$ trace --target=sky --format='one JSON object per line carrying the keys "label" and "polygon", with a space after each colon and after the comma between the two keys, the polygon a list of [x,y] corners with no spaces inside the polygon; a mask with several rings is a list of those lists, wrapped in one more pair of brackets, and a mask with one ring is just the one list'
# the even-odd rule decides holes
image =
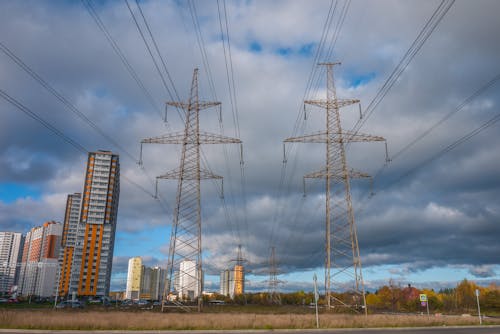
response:
{"label": "sky", "polygon": [[[338,97],[359,99],[365,117],[360,132],[385,137],[391,162],[386,163],[384,142],[350,144],[346,150],[349,167],[374,175],[372,191],[368,181],[352,180],[352,197],[365,283],[372,290],[391,281],[419,286],[448,287],[465,278],[484,284],[500,281],[500,124],[496,122],[499,111],[500,85],[499,1],[312,1],[142,1],[138,2],[164,61],[159,58],[135,1],[127,1],[155,59],[158,70],[124,1],[96,1],[90,2],[114,44],[114,48],[92,16],[86,1],[1,1],[0,6],[0,158],[0,230],[22,232],[49,220],[63,221],[67,194],[82,192],[86,155],[49,129],[55,129],[89,152],[107,148],[120,155],[122,180],[113,265],[112,289],[124,289],[128,259],[139,255],[147,265],[166,265],[177,183],[171,180],[159,182],[160,201],[154,198],[156,176],[179,166],[180,148],[173,145],[143,145],[142,168],[139,163],[142,139],[182,130],[183,124],[175,109],[165,110],[165,102],[175,99],[187,100],[194,68],[199,68],[200,99],[222,102],[221,115],[216,107],[201,112],[201,129],[242,139],[244,167],[240,168],[240,145],[204,145],[204,166],[224,177],[224,200],[220,200],[221,182],[204,181],[202,185],[202,238],[207,290],[218,290],[218,272],[233,265],[240,244],[247,263],[247,291],[267,290],[270,249],[275,246],[282,291],[312,290],[312,275],[323,277],[325,204],[324,181],[307,181],[307,197],[303,196],[302,176],[325,165],[325,146],[316,144],[287,144],[286,165],[283,161],[283,139],[325,129],[323,110],[308,107],[304,118],[303,100],[326,98],[325,74],[316,62],[342,61],[334,70]],[[440,14],[446,5],[451,5],[418,50],[412,47],[423,28]],[[342,128],[351,129],[359,122],[358,106],[341,109]],[[50,88],[42,86],[8,55],[9,51]],[[6,100],[5,93],[25,106],[25,113]],[[401,70],[388,89],[387,81],[397,68]]]}

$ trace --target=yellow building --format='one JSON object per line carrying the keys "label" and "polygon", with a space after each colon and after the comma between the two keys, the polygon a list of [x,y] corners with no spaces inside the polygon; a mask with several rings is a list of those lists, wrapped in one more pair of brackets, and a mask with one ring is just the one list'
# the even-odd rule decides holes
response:
{"label": "yellow building", "polygon": [[240,295],[244,293],[244,267],[241,265],[235,265],[234,270],[234,294],[236,295]]}
{"label": "yellow building", "polygon": [[126,299],[139,299],[140,295],[141,285],[142,263],[142,259],[139,257],[134,257],[129,259],[128,268],[127,282],[126,291]]}

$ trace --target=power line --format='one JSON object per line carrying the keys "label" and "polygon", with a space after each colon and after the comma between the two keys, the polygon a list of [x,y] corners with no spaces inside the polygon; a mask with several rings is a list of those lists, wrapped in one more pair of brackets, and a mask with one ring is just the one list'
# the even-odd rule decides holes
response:
{"label": "power line", "polygon": [[166,63],[160,51],[155,38],[145,16],[141,7],[140,4],[139,0],[136,0],[136,4],[142,17],[149,34],[162,65],[164,70],[167,75],[167,76],[175,94],[177,101],[181,100],[179,96],[171,76],[166,65]]}
{"label": "power line", "polygon": [[12,60],[28,74],[41,85],[47,90],[70,110],[74,114],[116,147],[122,151],[130,158],[135,161],[137,161],[137,159],[121,145],[108,135],[96,124],[91,120],[73,104],[66,98],[48,83],[39,75],[27,65],[6,46],[0,42],[0,49]]}
{"label": "power line", "polygon": [[[319,59],[321,58],[326,45],[334,19],[339,4],[338,0],[334,2],[332,0],[329,9],[323,28],[319,44],[313,61],[311,71],[306,86],[303,101],[310,93],[317,74],[323,74],[322,69],[318,69],[316,65]],[[297,156],[295,155],[293,161],[292,169],[287,180],[286,177],[288,161],[287,157],[291,155],[295,145],[293,143],[284,149],[284,156],[280,179],[280,183],[278,189],[279,199],[290,193],[292,181],[294,177],[297,166]],[[346,17],[350,2],[350,0],[343,3],[343,5],[333,32],[330,38],[330,44],[324,57],[328,59],[333,51]],[[305,104],[303,108],[299,108],[299,112],[292,132],[292,136],[296,136],[301,123],[301,133],[304,133],[307,118],[306,115]],[[280,229],[279,222],[277,225],[277,217],[281,216],[284,221],[283,217],[286,205],[283,205],[277,209],[273,219],[273,225],[270,237],[270,246],[272,246],[274,236],[276,233],[276,228]],[[316,86],[319,87],[320,75],[317,76]],[[285,190],[285,183],[287,185]]]}
{"label": "power line", "polygon": [[109,32],[92,5],[90,0],[81,0],[83,4],[101,31],[104,35],[114,51],[120,59],[124,66],[146,97],[151,105],[159,114],[163,118],[162,112],[158,108],[156,102],[148,90],[138,76],[136,72],[114,39]]}
{"label": "power line", "polygon": [[[75,140],[71,138],[63,132],[54,126],[37,114],[17,100],[1,89],[0,90],[0,96],[7,101],[31,118],[38,122],[47,129],[82,153],[87,155],[89,151],[81,144]],[[121,173],[120,177],[150,196],[154,196],[152,193],[139,184],[122,174]],[[163,209],[168,213],[168,209],[162,205]]]}
{"label": "power line", "polygon": [[480,126],[471,131],[458,139],[438,152],[421,163],[408,171],[402,175],[395,181],[391,183],[389,187],[391,187],[421,168],[439,158],[448,152],[454,149],[458,146],[469,140],[483,131],[497,123],[500,119],[500,112]]}
{"label": "power line", "polygon": [[41,124],[50,131],[63,140],[72,146],[76,149],[83,153],[87,153],[88,151],[86,148],[49,123],[42,118],[37,114],[24,105],[4,91],[0,89],[0,96],[31,118],[35,120]]}
{"label": "power line", "polygon": [[[239,117],[238,105],[236,95],[236,90],[234,76],[234,69],[233,65],[229,31],[229,22],[225,0],[223,0],[224,22],[224,28],[222,22],[221,8],[219,0],[217,0],[218,17],[224,54],[227,81],[231,106],[232,117],[235,130],[235,136],[240,138]],[[246,205],[247,201],[246,196],[246,183],[244,162],[241,156],[240,159],[240,178],[241,194],[243,201],[243,221],[247,235],[248,237],[248,231],[247,210]],[[229,181],[231,180],[226,147],[223,147]],[[224,127],[221,119],[219,119],[219,123],[222,134],[224,135]],[[231,185],[230,190],[232,194],[233,189]],[[226,38],[227,40],[227,50],[226,47]],[[226,36],[224,39],[224,31]]]}
{"label": "power line", "polygon": [[356,134],[372,114],[376,108],[385,97],[405,70],[412,60],[420,50],[424,44],[432,34],[453,5],[456,0],[442,0],[438,7],[435,10],[409,48],[401,59],[398,64],[386,80],[375,96],[362,114],[362,116],[355,125],[352,130]]}
{"label": "power line", "polygon": [[[331,58],[342,28],[347,15],[348,10],[350,5],[350,0],[348,0],[343,3],[342,9],[340,11],[339,17],[335,26],[332,36],[331,36],[328,50],[324,56],[325,61],[331,60]],[[322,77],[326,74],[326,70],[322,68],[318,70],[316,80],[314,91],[311,95],[311,98],[315,96],[320,88],[320,82]]]}
{"label": "power line", "polygon": [[[11,50],[7,46],[0,42],[0,49],[12,60],[36,81],[47,90],[62,103],[81,120],[83,121],[104,138],[120,150],[133,161],[137,163],[137,160],[132,153],[131,153],[118,143],[103,130],[94,122],[91,120],[72,103],[64,96],[32,69],[25,63]],[[154,196],[150,191],[145,190],[145,188],[137,184],[140,188],[148,194]],[[169,211],[166,208],[169,204],[159,202],[161,206],[163,206],[166,211]],[[144,174],[151,180],[151,178],[145,170],[143,170]],[[136,183],[130,180],[130,183]]]}
{"label": "power line", "polygon": [[202,60],[209,84],[210,90],[214,99],[217,100],[217,96],[210,66],[203,37],[201,33],[201,30],[199,22],[195,5],[192,0],[188,0],[188,5],[195,31],[197,43],[202,57]]}
{"label": "power line", "polygon": [[[152,51],[141,28],[129,3],[128,0],[124,0],[131,15],[137,29],[143,41],[147,51],[150,56],[152,60],[156,70],[160,77],[162,83],[169,96],[172,101],[179,101],[180,99],[175,90],[175,87],[167,69],[164,61],[155,42],[154,43],[157,52],[160,56],[162,64],[164,69],[167,73],[176,95],[175,99],[170,89],[155,57],[154,56]],[[153,37],[146,20],[141,9],[141,14],[143,19],[146,24],[151,38]],[[176,109],[182,121],[183,119],[183,114],[177,107]]]}
{"label": "power line", "polygon": [[406,145],[391,157],[392,161],[396,159],[407,151],[418,142],[420,141],[432,132],[436,128],[445,122],[455,114],[460,111],[474,99],[483,93],[498,82],[500,79],[500,72],[491,80],[482,86],[471,95],[465,99],[462,103],[453,110],[447,114],[437,122],[422,133]]}

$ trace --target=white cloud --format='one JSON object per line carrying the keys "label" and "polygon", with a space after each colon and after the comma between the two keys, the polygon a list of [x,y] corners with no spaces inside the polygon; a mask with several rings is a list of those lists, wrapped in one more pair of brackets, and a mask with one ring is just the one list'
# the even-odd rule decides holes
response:
{"label": "white cloud", "polygon": [[[281,183],[282,140],[290,135],[300,109],[313,57],[294,52],[304,45],[319,43],[330,0],[310,2],[296,1],[227,1],[241,136],[244,146],[247,204],[242,198],[238,147],[227,147],[227,156],[221,147],[204,147],[209,165],[216,174],[224,175],[229,222],[217,196],[217,186],[209,181],[203,183],[204,241],[210,266],[220,268],[235,256],[234,247],[243,242],[245,254],[255,267],[263,268],[273,244],[286,269],[293,272],[322,265],[324,184],[317,180],[307,184],[308,197],[302,200],[302,174],[320,169],[324,162],[324,146],[300,143],[290,154],[283,183]],[[388,166],[376,180],[376,196],[364,205],[359,204],[368,185],[352,181],[355,207],[363,207],[363,212],[356,212],[362,257],[367,265],[412,263],[427,259],[429,267],[448,263],[479,266],[470,273],[488,273],[500,234],[498,223],[499,168],[498,125],[489,129],[390,187],[395,179],[493,116],[498,106],[498,87],[493,86]],[[6,45],[137,159],[141,139],[183,129],[175,110],[169,109],[169,128],[160,120],[164,102],[169,99],[124,3],[95,3],[96,10],[154,100],[154,107],[127,72],[81,3],[32,2],[27,5],[14,2],[0,4],[0,27]],[[386,137],[393,155],[457,106],[499,71],[497,60],[499,51],[495,32],[500,31],[497,1],[483,1],[480,5],[458,0],[360,131]],[[66,194],[81,191],[86,158],[5,101],[0,100],[0,183],[35,184],[42,194],[36,198],[20,198],[12,203],[0,202],[0,229],[24,229],[51,219],[62,220]],[[360,98],[364,107],[371,101],[438,4],[394,1],[352,2],[332,57],[343,62],[336,70],[339,97]],[[180,148],[169,145],[147,145],[143,147],[145,172],[130,158],[77,118],[0,52],[0,86],[89,150],[112,149],[121,154],[121,174],[145,188],[146,192],[154,192],[154,177],[178,166]],[[141,2],[181,99],[187,99],[193,67],[200,66],[200,96],[211,100],[211,96],[187,6],[175,2],[149,1]],[[147,194],[122,178],[118,230],[127,234],[170,223],[177,181],[162,181],[159,186],[166,210]],[[232,119],[216,3],[195,0],[218,98],[222,101],[225,133],[232,136],[236,131]],[[384,162],[384,145],[355,144],[348,149],[348,160],[352,167],[374,174]],[[324,111],[310,110],[303,130],[307,133],[324,128]],[[216,110],[201,113],[202,129],[219,133]],[[356,121],[357,109],[342,110],[342,124],[349,129]],[[324,93],[324,74],[315,80],[310,98]],[[373,79],[353,89],[349,84],[359,76],[374,73]],[[166,254],[169,235],[155,248]],[[291,48],[295,51],[283,57],[276,52],[280,48]],[[262,45],[262,52],[250,51],[252,41]],[[469,244],[492,246],[488,252]],[[420,241],[431,246],[414,251]]]}

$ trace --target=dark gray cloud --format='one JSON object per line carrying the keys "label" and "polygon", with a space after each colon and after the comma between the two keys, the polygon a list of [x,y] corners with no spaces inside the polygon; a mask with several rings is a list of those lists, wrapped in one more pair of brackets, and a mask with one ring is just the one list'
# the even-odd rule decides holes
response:
{"label": "dark gray cloud", "polygon": [[[242,244],[248,267],[255,275],[265,275],[271,245],[275,247],[280,267],[287,274],[321,267],[324,261],[324,184],[319,181],[307,182],[307,197],[302,197],[302,174],[322,168],[325,150],[321,145],[301,144],[290,146],[286,171],[282,179],[282,141],[289,136],[299,112],[313,56],[296,52],[306,45],[318,45],[329,2],[325,0],[308,4],[298,1],[228,1],[232,53],[239,111],[239,129],[244,145],[246,187],[242,192],[238,146],[203,148],[211,170],[225,177],[226,214],[218,195],[219,183],[203,182],[203,226],[206,267],[212,274],[229,265],[235,257],[238,244]],[[30,2],[2,2],[0,13],[1,41],[130,154],[116,147],[61,104],[6,56],[0,52],[0,87],[89,150],[110,149],[120,153],[122,174],[154,193],[154,177],[178,166],[179,148],[168,145],[148,145],[143,148],[144,171],[137,166],[140,139],[183,129],[175,110],[170,110],[168,127],[160,121],[164,101],[169,99],[124,3],[104,2],[94,6],[153,99],[154,108],[129,74],[81,3]],[[498,113],[500,87],[494,84],[383,169],[375,181],[375,196],[368,198],[369,182],[352,181],[352,190],[362,258],[366,269],[393,264],[402,268],[398,276],[435,267],[464,266],[473,277],[497,278],[500,230],[499,223],[500,159],[498,123],[422,167],[407,173]],[[485,0],[475,3],[458,0],[360,131],[386,137],[392,156],[449,113],[500,72],[498,64],[500,22],[497,17],[499,2]],[[20,197],[14,202],[0,201],[0,230],[25,230],[46,220],[63,220],[66,194],[81,190],[85,157],[5,101],[0,99],[0,183],[34,185],[41,194],[35,198]],[[336,73],[339,97],[358,98],[367,107],[439,3],[380,1],[372,2],[352,1],[333,58],[343,61]],[[205,100],[212,99],[197,46],[188,8],[181,3],[147,1],[142,3],[181,99],[187,98],[193,68],[200,65],[200,93]],[[171,222],[176,186],[175,180],[160,183],[162,204],[122,178],[118,232],[133,234]],[[225,134],[233,137],[237,131],[232,121],[216,4],[197,0],[197,8],[218,97],[222,102]],[[384,145],[379,143],[349,145],[347,156],[351,167],[374,174],[384,165]],[[324,111],[311,109],[306,122],[299,122],[299,135],[324,128]],[[202,114],[202,129],[220,133],[215,109]],[[346,108],[341,115],[345,129],[353,126],[359,113],[356,108]],[[112,272],[122,275],[126,270],[126,257],[116,257]],[[162,254],[142,254],[151,264],[164,258]],[[322,97],[324,80],[308,98]],[[162,245],[155,246],[161,252],[168,249],[168,235]],[[251,52],[251,43],[260,44],[260,52]],[[285,55],[277,52],[288,48],[294,52]],[[128,248],[117,240],[116,249]]]}

